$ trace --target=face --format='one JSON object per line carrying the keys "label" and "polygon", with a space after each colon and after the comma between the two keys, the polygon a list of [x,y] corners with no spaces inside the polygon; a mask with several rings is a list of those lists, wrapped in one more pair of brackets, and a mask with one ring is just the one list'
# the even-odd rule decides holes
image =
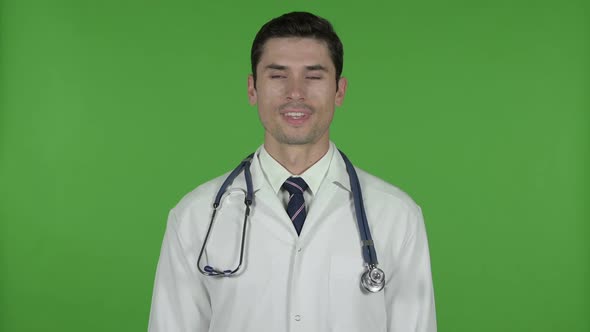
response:
{"label": "face", "polygon": [[260,119],[265,129],[265,144],[307,145],[329,141],[329,127],[334,114],[335,106],[340,106],[344,98],[347,83],[345,78],[340,78],[337,85],[335,68],[330,56],[329,50],[324,42],[311,38],[288,37],[290,38],[271,38],[266,42],[259,62],[256,69],[257,77],[256,86],[251,75],[248,79],[248,92],[249,100],[252,105],[257,104]]}

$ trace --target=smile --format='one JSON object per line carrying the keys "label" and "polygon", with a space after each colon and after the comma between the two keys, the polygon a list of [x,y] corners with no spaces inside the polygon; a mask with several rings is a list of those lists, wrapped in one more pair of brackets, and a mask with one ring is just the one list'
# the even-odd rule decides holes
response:
{"label": "smile", "polygon": [[307,122],[311,116],[311,112],[304,110],[295,110],[291,109],[293,110],[286,110],[282,112],[281,113],[283,119],[289,124],[293,126],[300,126]]}
{"label": "smile", "polygon": [[284,113],[284,116],[290,117],[296,119],[298,119],[306,115],[305,113],[301,112],[286,112],[288,113]]}

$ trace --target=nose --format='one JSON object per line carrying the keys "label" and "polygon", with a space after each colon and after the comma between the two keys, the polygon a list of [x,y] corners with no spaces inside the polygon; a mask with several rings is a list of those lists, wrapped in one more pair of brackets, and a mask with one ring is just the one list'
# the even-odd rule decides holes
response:
{"label": "nose", "polygon": [[287,99],[296,101],[298,100],[302,100],[305,98],[305,94],[304,89],[305,91],[304,83],[302,79],[295,77],[293,77],[289,79],[289,80],[287,88]]}

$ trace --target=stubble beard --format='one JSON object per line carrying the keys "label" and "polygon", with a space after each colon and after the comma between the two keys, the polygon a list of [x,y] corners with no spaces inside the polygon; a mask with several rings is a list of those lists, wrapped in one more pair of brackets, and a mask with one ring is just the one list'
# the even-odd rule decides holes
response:
{"label": "stubble beard", "polygon": [[303,145],[312,144],[318,141],[318,139],[322,136],[323,132],[318,128],[312,128],[311,131],[303,136],[293,135],[288,135],[285,131],[280,128],[275,128],[275,130],[269,131],[270,135],[278,142],[281,144],[290,145]]}

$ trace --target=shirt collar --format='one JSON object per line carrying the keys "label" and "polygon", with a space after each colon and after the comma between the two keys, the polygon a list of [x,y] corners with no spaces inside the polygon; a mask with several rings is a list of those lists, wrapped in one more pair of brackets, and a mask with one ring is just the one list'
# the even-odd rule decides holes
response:
{"label": "shirt collar", "polygon": [[[277,194],[286,180],[293,175],[272,157],[262,145],[259,150],[258,157],[262,171],[276,195]],[[317,192],[322,182],[327,175],[331,165],[336,148],[332,142],[330,142],[328,151],[322,158],[304,172],[304,173],[299,176],[307,183],[310,190],[314,196]]]}

